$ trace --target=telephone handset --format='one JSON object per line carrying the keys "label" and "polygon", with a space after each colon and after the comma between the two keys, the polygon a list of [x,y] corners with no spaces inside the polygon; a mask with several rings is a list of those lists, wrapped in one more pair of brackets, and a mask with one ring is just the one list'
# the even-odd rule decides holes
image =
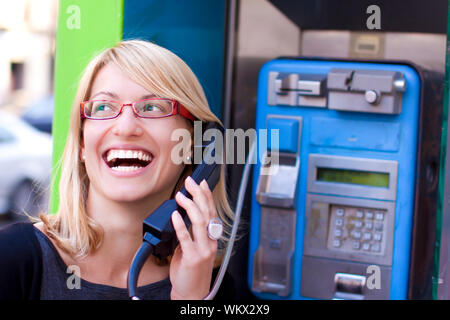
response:
{"label": "telephone handset", "polygon": [[[169,199],[162,204],[145,219],[143,225],[143,242],[136,254],[131,265],[128,275],[128,292],[131,299],[139,299],[136,294],[137,280],[141,269],[148,257],[152,254],[161,259],[166,257],[172,254],[178,242],[171,220],[172,213],[177,210],[183,218],[187,227],[190,227],[190,221],[186,212],[182,207],[178,205],[175,199]],[[216,147],[222,148],[224,143],[217,143],[217,139],[223,139],[224,135],[224,128],[219,124],[215,122],[207,122],[202,131],[204,133],[211,129],[212,135],[210,141],[203,141],[204,135],[202,133],[201,146],[196,146],[194,140],[194,153],[201,149],[202,157],[202,163],[195,166],[191,176],[194,181],[199,184],[202,180],[206,180],[211,191],[216,187],[220,177],[221,165],[214,160],[222,157],[221,150],[216,150]],[[191,196],[183,186],[180,192],[190,198]],[[217,151],[220,155],[215,155]]]}
{"label": "telephone handset", "polygon": [[[164,258],[172,254],[178,242],[170,218],[171,214],[176,210],[180,213],[188,228],[190,225],[190,221],[184,209],[177,204],[175,199],[170,199],[165,202],[148,216],[144,221],[144,240],[148,240],[152,241],[148,234],[158,238],[158,243],[154,245],[152,254],[160,258]],[[209,143],[202,145],[202,153],[203,157],[202,162],[195,167],[191,176],[198,185],[202,180],[206,180],[210,189],[213,190],[220,178],[220,165],[214,162],[216,148],[215,150],[217,135],[219,131],[223,138],[223,128],[217,123],[209,121],[203,131],[205,132],[210,129],[216,129],[215,134]],[[188,197],[191,197],[184,187],[179,191]]]}

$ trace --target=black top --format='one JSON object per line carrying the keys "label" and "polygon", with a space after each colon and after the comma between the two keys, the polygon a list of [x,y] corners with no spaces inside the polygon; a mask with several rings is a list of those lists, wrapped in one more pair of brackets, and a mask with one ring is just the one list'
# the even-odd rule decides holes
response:
{"label": "black top", "polygon": [[[62,259],[50,240],[40,231],[30,223],[15,223],[0,230],[0,300],[35,300],[39,299],[78,300],[96,300],[105,299],[112,300],[129,299],[127,289],[92,283],[81,278],[77,272],[76,266],[67,266]],[[171,284],[168,277],[160,281],[144,286],[138,287],[138,296],[143,299],[170,299]],[[215,299],[232,299],[234,292],[234,287],[227,274]],[[213,273],[217,275],[217,270]]]}
{"label": "black top", "polygon": [[3,228],[0,232],[0,300],[34,300],[39,299],[40,295],[41,278],[42,270],[42,262],[41,249],[34,232],[32,223],[16,223]]}
{"label": "black top", "polygon": [[[40,300],[101,300],[105,299],[112,300],[125,300],[129,299],[128,293],[126,288],[119,288],[111,286],[93,283],[84,280],[76,266],[67,266],[58,253],[52,242],[39,230],[35,228],[36,235],[41,246],[43,262],[43,271],[41,283]],[[170,300],[171,284],[169,278],[147,285],[137,288],[138,295],[141,299],[148,300]]]}

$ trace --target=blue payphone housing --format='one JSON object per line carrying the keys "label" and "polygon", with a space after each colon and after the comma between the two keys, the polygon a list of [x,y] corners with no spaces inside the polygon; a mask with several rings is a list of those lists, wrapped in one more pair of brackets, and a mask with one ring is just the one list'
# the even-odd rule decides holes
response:
{"label": "blue payphone housing", "polygon": [[254,295],[263,299],[407,299],[415,205],[421,99],[421,77],[415,68],[408,64],[292,59],[287,58],[270,61],[263,66],[259,74],[256,131],[267,130],[268,135],[275,132],[280,136],[278,146],[269,143],[265,161],[258,162],[254,169],[253,182],[248,277],[249,286]]}

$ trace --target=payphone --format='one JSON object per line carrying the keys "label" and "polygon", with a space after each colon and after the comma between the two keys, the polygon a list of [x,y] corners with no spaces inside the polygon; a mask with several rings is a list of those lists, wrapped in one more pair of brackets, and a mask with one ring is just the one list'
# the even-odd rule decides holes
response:
{"label": "payphone", "polygon": [[407,299],[410,283],[414,230],[420,193],[426,193],[417,181],[418,171],[423,166],[437,168],[423,162],[419,154],[427,151],[419,146],[427,143],[422,133],[422,113],[440,114],[433,104],[424,107],[423,95],[424,79],[420,70],[409,63],[288,58],[281,58],[266,63],[259,73],[256,129],[266,129],[269,135],[276,129],[280,138],[278,148],[268,148],[267,155],[277,154],[279,161],[272,163],[263,160],[254,167],[249,247],[248,280],[252,293],[261,299]]}

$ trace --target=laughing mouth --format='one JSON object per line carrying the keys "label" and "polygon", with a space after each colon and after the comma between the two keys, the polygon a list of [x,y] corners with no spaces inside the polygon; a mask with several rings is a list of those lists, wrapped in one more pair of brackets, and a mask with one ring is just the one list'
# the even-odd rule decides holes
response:
{"label": "laughing mouth", "polygon": [[141,169],[147,166],[151,163],[153,159],[153,155],[151,153],[141,150],[109,149],[104,155],[104,159],[106,163],[111,169],[115,171],[126,172],[136,171]]}

